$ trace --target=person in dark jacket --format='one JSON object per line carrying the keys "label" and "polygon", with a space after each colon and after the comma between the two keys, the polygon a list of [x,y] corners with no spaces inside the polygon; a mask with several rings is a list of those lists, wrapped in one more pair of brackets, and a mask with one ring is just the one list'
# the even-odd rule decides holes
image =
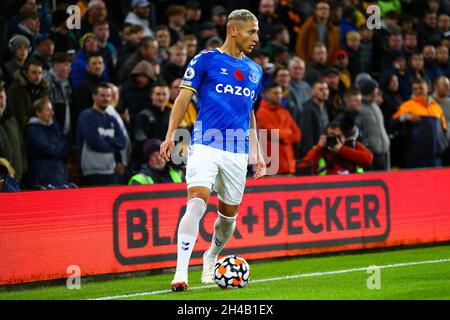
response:
{"label": "person in dark jacket", "polygon": [[20,126],[23,131],[30,117],[34,116],[34,110],[33,103],[38,99],[48,95],[49,89],[49,84],[43,77],[43,68],[40,62],[34,60],[30,60],[24,65],[23,69],[20,69],[15,73],[13,82],[8,90],[8,95],[10,102],[10,107]]}
{"label": "person in dark jacket", "polygon": [[74,91],[74,111],[75,123],[76,123],[79,115],[82,111],[92,106],[93,100],[92,95],[97,86],[104,82],[103,74],[105,67],[103,57],[100,53],[96,53],[91,55],[88,59],[88,63],[86,69],[87,71],[84,77]]}
{"label": "person in dark jacket", "polygon": [[328,84],[324,81],[318,81],[312,84],[312,98],[306,101],[303,107],[303,110],[299,117],[299,126],[302,133],[302,139],[297,154],[297,158],[299,159],[303,158],[306,154],[314,145],[318,140],[320,136],[324,131],[329,122],[329,119],[325,104],[326,100],[328,99],[329,93]]}
{"label": "person in dark jacket", "polygon": [[66,52],[70,50],[76,51],[79,47],[76,34],[72,30],[68,30],[67,25],[67,20],[69,16],[65,9],[57,8],[52,15],[52,23],[53,27],[49,31],[50,35],[54,42],[55,46],[55,52]]}
{"label": "person in dark jacket", "polygon": [[40,23],[41,22],[39,14],[37,12],[30,10],[25,10],[20,14],[21,17],[21,21],[14,30],[9,30],[11,35],[15,34],[19,34],[24,36],[28,39],[33,50],[37,44],[35,43],[36,39],[39,35]]}
{"label": "person in dark jacket", "polygon": [[119,82],[122,83],[130,79],[130,73],[133,69],[140,61],[144,60],[150,63],[153,70],[153,74],[159,76],[160,72],[160,68],[158,58],[158,50],[159,46],[157,40],[152,37],[145,37],[140,40],[138,48],[124,63],[121,67],[117,74]]}
{"label": "person in dark jacket", "polygon": [[98,52],[104,57],[105,67],[108,71],[108,75],[109,81],[115,81],[116,77],[114,67],[116,61],[117,55],[117,50],[115,46],[109,41],[110,37],[110,32],[109,23],[106,19],[101,21],[96,21],[93,26],[93,32],[96,37],[98,45]]}
{"label": "person in dark jacket", "polygon": [[143,26],[124,23],[121,34],[122,38],[122,42],[120,47],[118,48],[117,57],[117,61],[115,65],[115,73],[118,77],[118,72],[126,61],[137,49],[140,41],[144,36],[144,30]]}
{"label": "person in dark jacket", "polygon": [[131,72],[131,80],[127,82],[121,87],[122,99],[122,104],[124,108],[127,108],[130,115],[131,122],[133,123],[138,113],[142,111],[146,106],[151,104],[151,98],[150,100],[151,91],[155,78],[152,67],[148,62],[143,60],[136,65]]}
{"label": "person in dark jacket", "polygon": [[147,61],[143,60],[135,66],[131,73],[131,79],[121,87],[122,104],[124,108],[128,109],[130,117],[130,125],[133,129],[137,114],[143,110],[146,106],[151,105],[151,89],[155,79],[151,65]]}
{"label": "person in dark jacket", "polygon": [[25,139],[27,147],[29,166],[27,177],[27,185],[32,188],[37,188],[43,186],[47,186],[50,184],[56,187],[69,183],[68,173],[65,164],[71,148],[69,140],[63,135],[57,123],[53,121],[54,112],[51,104],[48,98],[37,99],[34,104],[35,110],[35,116],[30,119],[26,128],[25,135]]}
{"label": "person in dark jacket", "polygon": [[396,112],[403,101],[401,96],[399,93],[399,83],[397,75],[391,70],[387,70],[380,75],[380,87],[382,90],[383,101],[381,105],[381,110],[383,114],[385,126],[391,141],[390,147],[391,165],[393,167],[399,167],[403,168],[405,165],[404,156],[406,152],[405,147],[405,133],[404,126],[400,123],[392,121],[392,115]]}
{"label": "person in dark jacket", "polygon": [[327,100],[325,103],[329,119],[333,119],[341,110],[344,104],[343,99],[343,95],[346,90],[345,86],[343,82],[339,77],[339,70],[333,67],[329,67],[323,74],[323,80],[327,83],[329,91],[329,95]]}
{"label": "person in dark jacket", "polygon": [[419,42],[419,48],[422,48],[427,45],[430,44],[437,47],[440,43],[441,37],[441,33],[437,25],[437,16],[435,12],[429,10],[424,14],[422,22],[417,25],[416,32]]}
{"label": "person in dark jacket", "polygon": [[182,78],[184,74],[187,57],[187,51],[185,46],[181,44],[175,44],[169,48],[169,59],[164,62],[161,71],[161,76],[164,81],[169,84],[176,78]]}
{"label": "person in dark jacket", "polygon": [[327,64],[327,59],[328,55],[326,45],[320,42],[315,44],[312,57],[306,65],[306,67],[304,79],[308,84],[312,85],[316,81],[322,78],[324,73],[328,69]]}
{"label": "person in dark jacket", "polygon": [[67,136],[71,136],[74,132],[74,127],[71,121],[73,116],[73,108],[72,101],[73,103],[72,90],[69,79],[70,69],[70,62],[66,53],[62,52],[57,52],[52,58],[52,67],[48,73],[46,73],[46,78],[50,85],[49,97],[53,107],[54,107],[55,119],[54,119],[59,125],[63,133]]}
{"label": "person in dark jacket", "polygon": [[8,18],[19,11],[20,8],[25,4],[26,0],[5,0],[0,2],[0,56],[4,56],[3,55],[8,47]]}
{"label": "person in dark jacket", "polygon": [[8,78],[12,80],[16,71],[22,67],[23,67],[30,53],[29,50],[31,49],[29,40],[23,35],[16,35],[10,38],[8,47],[12,55],[11,59],[4,65],[6,69]]}
{"label": "person in dark jacket", "polygon": [[7,103],[7,97],[5,89],[2,83],[0,83],[0,157],[6,158],[15,170],[16,174],[15,176],[20,183],[27,169],[26,149],[23,139],[22,131],[15,117],[13,116]]}
{"label": "person in dark jacket", "polygon": [[[168,126],[171,109],[168,107],[170,95],[168,85],[164,83],[157,83],[152,87],[151,94],[151,105],[146,107],[137,115],[133,135],[134,140],[137,144],[137,148],[134,150],[142,150],[143,143],[150,138],[155,138],[163,140],[165,137]],[[140,159],[139,162],[145,162],[141,155],[135,155],[134,159]]]}
{"label": "person in dark jacket", "polygon": [[[81,34],[89,33],[93,31],[93,26],[96,21],[101,21],[107,19],[110,25],[111,35],[111,42],[116,46],[120,45],[120,30],[114,22],[113,18],[113,10],[112,5],[116,8],[120,6],[113,3],[115,1],[106,1],[110,4],[107,6],[104,0],[90,0],[87,6],[87,10],[83,16],[81,20]],[[123,21],[122,18],[118,20]]]}
{"label": "person in dark jacket", "polygon": [[374,29],[371,44],[372,42],[372,55],[373,59],[372,60],[370,72],[373,73],[377,73],[381,71],[382,58],[388,49],[388,38],[391,33],[398,33],[399,29],[397,25],[397,21],[398,15],[396,12],[391,10],[392,11],[387,12],[381,24],[381,29]]}
{"label": "person in dark jacket", "polygon": [[36,47],[33,53],[32,58],[38,61],[42,64],[45,71],[49,71],[51,67],[51,58],[54,53],[55,45],[53,40],[49,34],[40,34],[36,39]]}
{"label": "person in dark jacket", "polygon": [[361,60],[360,43],[361,39],[361,35],[357,32],[352,31],[347,33],[346,38],[346,43],[345,50],[347,53],[349,62],[348,69],[350,73],[353,82],[358,74],[362,72],[363,69]]}
{"label": "person in dark jacket", "polygon": [[339,113],[331,121],[338,122],[342,122],[346,117],[351,116],[355,123],[355,127],[357,130],[357,139],[361,142],[366,146],[369,144],[367,138],[366,129],[363,120],[361,116],[362,100],[361,91],[357,88],[350,88],[344,92],[344,104]]}
{"label": "person in dark jacket", "polygon": [[408,68],[406,72],[405,77],[399,78],[400,92],[402,96],[403,100],[407,100],[411,98],[412,91],[411,90],[413,82],[417,79],[424,79],[427,83],[430,88],[431,86],[431,80],[427,75],[425,71],[424,64],[424,58],[422,54],[417,52],[418,53],[413,53],[410,57]]}
{"label": "person in dark jacket", "polygon": [[[76,88],[83,79],[87,72],[87,66],[89,63],[89,57],[98,53],[98,43],[96,38],[93,33],[86,33],[80,40],[80,45],[81,49],[76,53],[76,59],[72,63],[71,67],[70,80],[73,88]],[[104,66],[102,74],[106,82],[109,80],[109,70]]]}

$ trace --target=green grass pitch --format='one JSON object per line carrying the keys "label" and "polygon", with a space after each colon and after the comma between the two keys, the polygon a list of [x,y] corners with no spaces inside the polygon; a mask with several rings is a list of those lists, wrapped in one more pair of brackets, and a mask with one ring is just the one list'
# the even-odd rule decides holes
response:
{"label": "green grass pitch", "polygon": [[[141,299],[170,300],[181,299],[186,300],[207,299],[236,300],[240,299],[257,300],[271,299],[275,300],[296,299],[450,299],[450,245],[410,249],[398,249],[380,252],[370,252],[308,257],[298,257],[272,261],[249,262],[251,269],[251,277],[249,285],[244,289],[224,290],[214,285],[205,286],[200,283],[200,269],[196,268],[190,272],[189,290],[185,292],[171,292],[168,288],[173,275],[168,273],[153,275],[136,275],[125,278],[94,281],[82,279],[80,289],[69,290],[64,283],[57,285],[42,284],[38,286],[4,287],[0,288],[0,299],[95,299],[99,298],[116,299]],[[379,266],[379,288],[368,289],[368,283],[378,284],[370,280],[376,273],[368,273],[368,266]]]}

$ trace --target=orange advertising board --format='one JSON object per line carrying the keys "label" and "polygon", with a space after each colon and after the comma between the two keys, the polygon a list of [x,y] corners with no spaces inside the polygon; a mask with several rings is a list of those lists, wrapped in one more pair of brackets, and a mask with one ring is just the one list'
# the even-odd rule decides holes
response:
{"label": "orange advertising board", "polygon": [[[450,169],[437,169],[344,176],[272,178],[248,181],[243,201],[240,207],[235,232],[221,255],[239,253],[248,260],[283,256],[444,241],[450,240]],[[74,265],[79,267],[82,275],[108,274],[176,266],[176,232],[186,204],[186,184],[166,184],[145,186],[124,186],[0,194],[0,285],[68,277],[67,268]],[[209,247],[217,210],[217,197],[213,194],[199,228],[199,235],[192,257],[192,264],[200,264],[203,251]]]}

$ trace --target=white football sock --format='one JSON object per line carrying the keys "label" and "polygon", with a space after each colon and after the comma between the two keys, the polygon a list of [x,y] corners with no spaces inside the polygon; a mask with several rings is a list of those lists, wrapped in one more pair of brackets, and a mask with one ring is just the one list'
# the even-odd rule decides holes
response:
{"label": "white football sock", "polygon": [[235,229],[236,223],[237,214],[233,217],[229,217],[225,216],[218,211],[218,216],[215,222],[214,231],[211,246],[207,253],[208,258],[212,260],[216,260],[220,252],[232,235]]}
{"label": "white football sock", "polygon": [[187,206],[186,211],[180,222],[178,231],[177,248],[177,262],[176,273],[187,273],[190,257],[197,239],[200,221],[206,210],[207,206],[203,199],[199,198],[193,198],[187,202]]}

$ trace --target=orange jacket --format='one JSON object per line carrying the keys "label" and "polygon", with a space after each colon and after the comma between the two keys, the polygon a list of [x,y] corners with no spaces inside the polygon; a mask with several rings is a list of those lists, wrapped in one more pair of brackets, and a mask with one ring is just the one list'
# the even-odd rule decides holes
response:
{"label": "orange jacket", "polygon": [[397,119],[406,114],[410,114],[421,117],[419,122],[407,122],[406,124],[408,139],[406,143],[406,152],[408,158],[417,158],[440,157],[447,147],[446,136],[447,125],[443,110],[435,100],[430,98],[426,100],[424,97],[414,97],[401,104],[397,112],[393,114],[392,118]]}
{"label": "orange jacket", "polygon": [[424,97],[413,97],[413,98],[402,103],[396,113],[393,114],[392,119],[398,119],[402,115],[407,114],[411,114],[422,117],[435,117],[441,119],[442,125],[445,130],[447,130],[447,125],[443,110],[440,106],[434,99],[429,99],[426,103]]}
{"label": "orange jacket", "polygon": [[278,173],[280,174],[295,173],[295,163],[296,161],[294,147],[294,143],[300,142],[301,136],[301,132],[288,110],[281,106],[271,105],[266,99],[262,99],[259,108],[256,113],[258,128],[263,129],[268,129],[268,139],[267,154],[273,158],[275,156],[271,154],[272,147],[276,150],[277,146],[272,144],[270,140],[271,135],[270,130],[275,129],[279,129],[279,168]]}
{"label": "orange jacket", "polygon": [[[318,34],[317,23],[314,17],[312,16],[307,18],[304,24],[301,28],[298,34],[296,42],[296,54],[307,63],[311,60],[315,46],[318,41]],[[329,22],[327,26],[327,39],[325,45],[327,48],[327,63],[331,65],[335,52],[339,50],[340,44],[340,37],[338,28],[330,22]]]}

